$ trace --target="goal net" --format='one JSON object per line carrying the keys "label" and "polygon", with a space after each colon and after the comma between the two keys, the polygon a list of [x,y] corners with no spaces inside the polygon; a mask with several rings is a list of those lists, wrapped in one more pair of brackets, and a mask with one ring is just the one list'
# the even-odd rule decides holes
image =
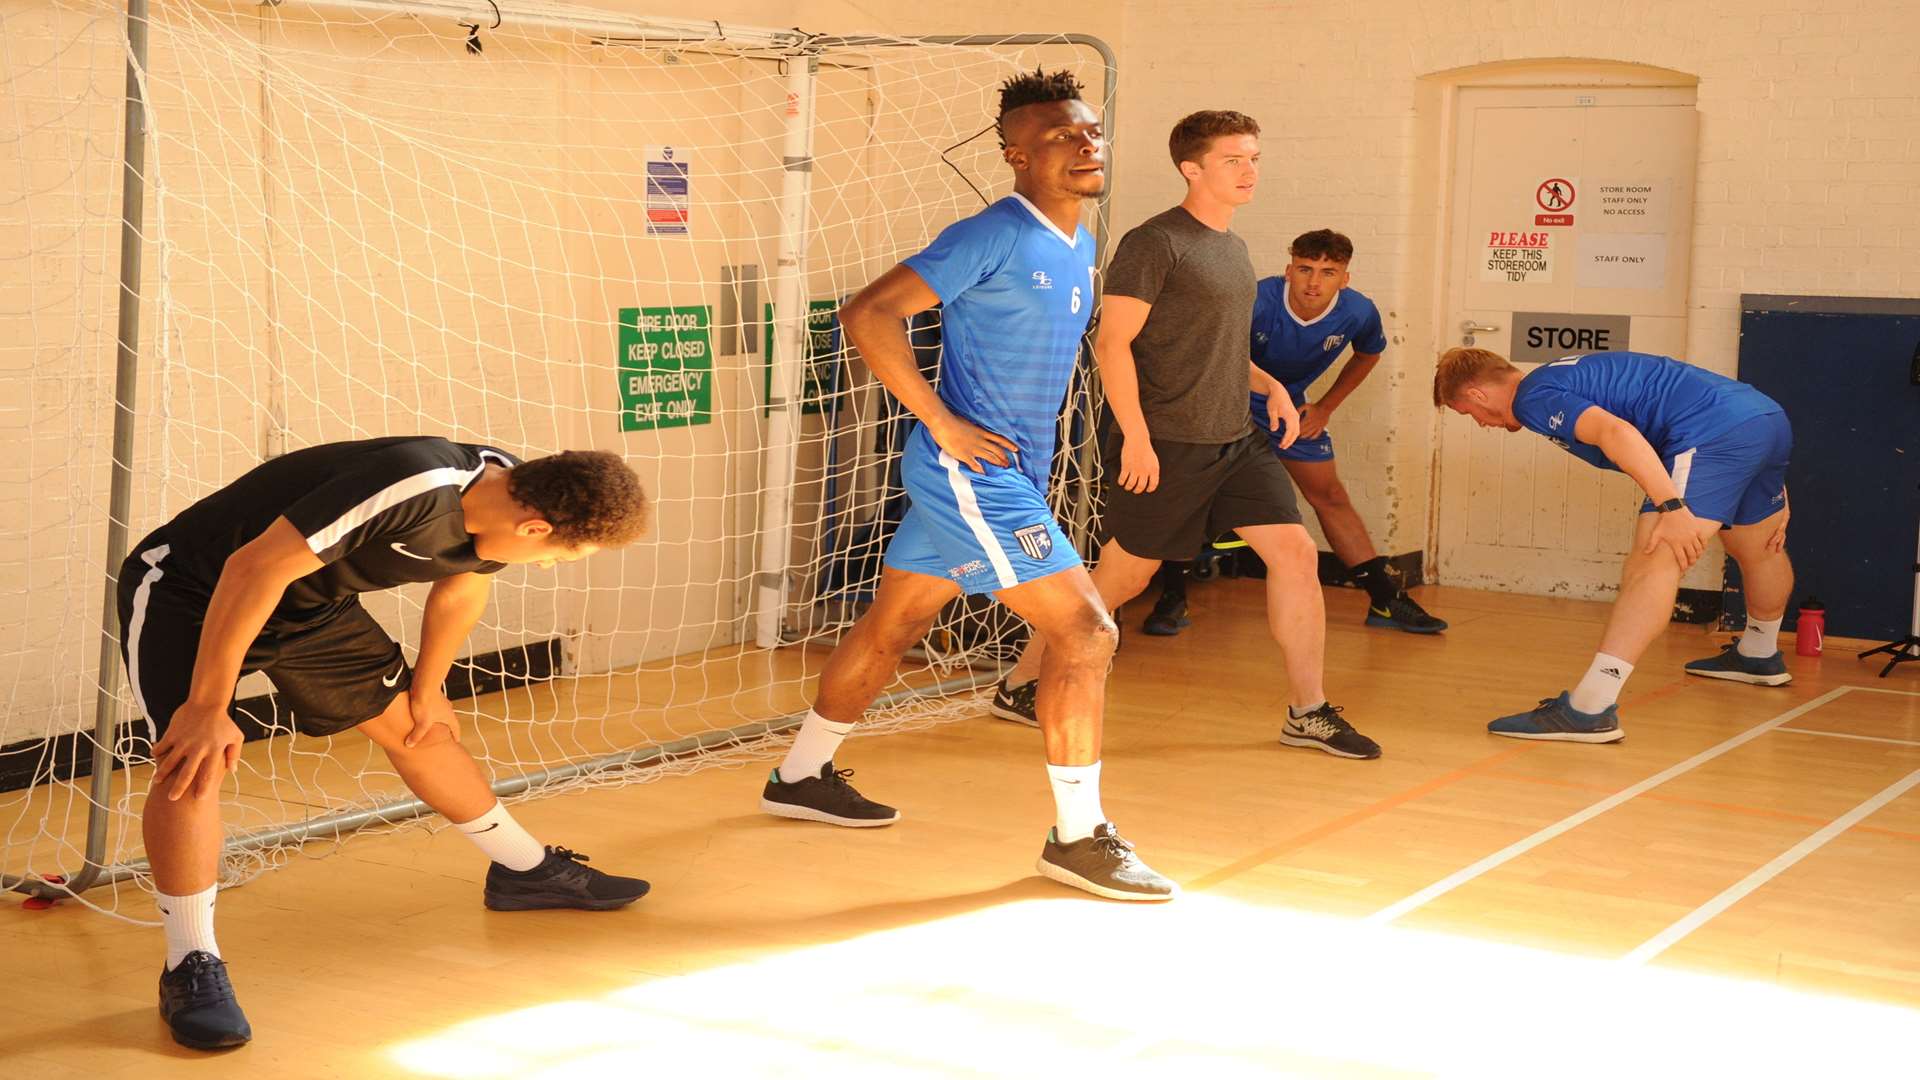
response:
{"label": "goal net", "polygon": [[[847,349],[834,318],[840,301],[1010,186],[991,126],[998,83],[1035,65],[1076,70],[1098,103],[1111,75],[1096,50],[1054,39],[944,43],[759,31],[549,5],[390,1],[154,4],[143,59],[132,65],[125,10],[89,0],[56,0],[0,12],[0,423],[13,450],[0,490],[0,870],[13,880],[73,874],[90,859],[137,883],[148,744],[125,691],[108,701],[117,769],[101,801],[90,778],[96,687],[124,685],[100,651],[113,477],[124,107],[129,80],[145,100],[144,161],[134,161],[145,222],[127,243],[141,261],[125,528],[128,543],[266,457],[324,441],[428,433],[532,455],[577,447],[622,452],[657,500],[655,535],[633,548],[557,568],[503,571],[454,683],[467,744],[510,793],[640,779],[774,756],[830,648],[873,593],[884,547],[905,506],[895,463],[910,420]],[[264,677],[248,676],[236,695],[251,741],[226,794],[230,884],[308,843],[403,816],[408,794],[363,737],[295,738]],[[953,690],[986,684],[1021,630],[985,604],[954,604],[865,730],[891,730],[979,712]],[[1083,370],[1063,407],[1053,497],[1070,534],[1084,545],[1092,526],[1094,392]],[[417,643],[422,590],[366,596],[367,607],[410,652]],[[937,311],[913,328],[930,374],[939,361]],[[96,907],[145,917],[119,887],[83,893]]]}

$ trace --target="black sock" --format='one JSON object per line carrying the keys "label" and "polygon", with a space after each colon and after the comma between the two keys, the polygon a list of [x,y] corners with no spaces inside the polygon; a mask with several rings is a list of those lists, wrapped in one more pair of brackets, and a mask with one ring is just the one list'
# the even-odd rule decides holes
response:
{"label": "black sock", "polygon": [[1162,565],[1158,575],[1163,597],[1174,597],[1183,603],[1186,598],[1186,572],[1190,564],[1186,562],[1166,561]]}
{"label": "black sock", "polygon": [[1376,557],[1348,569],[1357,584],[1368,592],[1372,605],[1377,608],[1385,608],[1398,593],[1399,586],[1388,570],[1386,556]]}

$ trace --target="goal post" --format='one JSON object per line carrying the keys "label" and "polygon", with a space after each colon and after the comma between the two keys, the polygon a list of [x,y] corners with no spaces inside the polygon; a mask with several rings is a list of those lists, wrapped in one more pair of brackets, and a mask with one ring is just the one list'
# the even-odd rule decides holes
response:
{"label": "goal post", "polygon": [[[0,44],[0,92],[22,104],[0,120],[0,176],[25,195],[0,207],[0,320],[21,331],[0,342],[0,393],[33,403],[4,419],[28,445],[25,467],[0,477],[0,503],[20,526],[0,535],[0,601],[21,613],[0,648],[0,886],[52,899],[146,876],[137,836],[147,747],[120,672],[114,576],[132,541],[266,457],[322,442],[419,431],[535,455],[570,448],[615,449],[635,465],[656,501],[657,538],[550,573],[504,572],[458,674],[469,744],[503,797],[646,779],[773,756],[804,710],[806,685],[878,582],[879,556],[904,504],[896,465],[909,421],[848,348],[833,314],[842,300],[1009,186],[991,130],[994,91],[1005,77],[1041,65],[1076,69],[1111,123],[1118,73],[1110,48],[1080,35],[840,36],[628,15],[556,4],[445,0],[187,0],[149,10],[145,0],[49,0]],[[298,741],[267,680],[249,675],[237,692],[242,727],[261,735],[228,783],[226,882],[279,862],[301,843],[428,813],[356,737]],[[862,728],[897,731],[969,714],[948,696],[993,681],[1003,623],[957,603]],[[1053,502],[1071,538],[1091,545],[1098,384],[1084,364],[1063,409]],[[367,608],[409,652],[417,643],[421,590],[367,596]],[[1106,243],[1105,199],[1087,225]],[[86,902],[119,914],[119,891]],[[117,162],[94,152],[119,134]]]}

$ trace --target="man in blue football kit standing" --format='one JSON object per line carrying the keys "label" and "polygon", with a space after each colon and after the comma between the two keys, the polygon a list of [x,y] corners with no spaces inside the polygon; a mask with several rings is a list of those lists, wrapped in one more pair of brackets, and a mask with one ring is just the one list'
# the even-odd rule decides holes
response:
{"label": "man in blue football kit standing", "polygon": [[1492,721],[1491,733],[1522,738],[1611,743],[1623,737],[1615,702],[1643,651],[1669,622],[1680,579],[1717,532],[1740,567],[1748,605],[1747,630],[1717,656],[1686,664],[1687,673],[1768,686],[1791,681],[1776,641],[1794,578],[1784,544],[1789,513],[1785,477],[1793,439],[1782,406],[1752,387],[1670,358],[1624,351],[1570,357],[1524,374],[1496,352],[1457,347],[1441,356],[1434,382],[1434,401],[1489,427],[1535,431],[1587,463],[1628,473],[1647,495],[1599,653],[1578,685],[1532,710]]}
{"label": "man in blue football kit standing", "polygon": [[[1378,364],[1388,344],[1378,309],[1368,297],[1347,285],[1354,249],[1350,238],[1329,228],[1301,234],[1289,246],[1290,262],[1283,273],[1258,282],[1251,332],[1251,361],[1287,390],[1300,415],[1300,435],[1291,445],[1282,445],[1282,433],[1269,431],[1272,449],[1315,513],[1333,552],[1370,598],[1366,624],[1426,635],[1445,631],[1447,623],[1429,614],[1400,587],[1375,547],[1338,474],[1329,423],[1333,414]],[[1168,563],[1162,570],[1163,593],[1145,627],[1147,633],[1171,636],[1186,624],[1184,564]],[[1353,355],[1321,398],[1308,402],[1307,391],[1351,345]],[[1257,427],[1267,430],[1268,401],[1266,393],[1250,393],[1251,417]]]}
{"label": "man in blue football kit standing", "polygon": [[[1057,814],[1036,868],[1047,877],[1116,900],[1165,900],[1177,892],[1173,882],[1145,866],[1100,809],[1099,780],[1104,683],[1118,632],[1080,559],[1052,515],[1045,494],[1059,413],[1093,307],[1095,240],[1078,224],[1081,202],[1105,190],[1105,141],[1098,114],[1082,100],[1072,74],[1035,72],[1003,84],[997,128],[1015,177],[1014,194],[947,228],[929,247],[883,275],[845,305],[840,317],[847,334],[877,378],[919,419],[902,457],[902,475],[912,506],[889,546],[874,603],[840,642],[822,673],[815,700],[789,753],[766,785],[760,806],[769,814],[854,827],[891,825],[898,812],[860,796],[832,760],[841,741],[949,601],[964,593],[991,593],[1054,643],[1041,670],[1041,723]],[[942,304],[943,357],[938,391],[922,377],[909,345],[904,319]]]}

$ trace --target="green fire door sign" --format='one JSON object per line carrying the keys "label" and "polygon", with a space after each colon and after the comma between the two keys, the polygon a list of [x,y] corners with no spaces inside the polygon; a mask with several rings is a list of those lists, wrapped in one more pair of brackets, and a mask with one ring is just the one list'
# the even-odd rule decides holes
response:
{"label": "green fire door sign", "polygon": [[712,348],[710,308],[704,305],[619,309],[618,358],[623,432],[709,424],[712,419]]}
{"label": "green fire door sign", "polygon": [[[827,412],[833,399],[841,390],[841,370],[845,348],[838,326],[839,301],[831,299],[820,299],[809,302],[805,336],[806,359],[800,396],[802,414],[818,415]],[[765,304],[764,309],[763,395],[763,413],[771,414],[772,386],[772,361],[775,351],[775,318],[773,304]]]}

